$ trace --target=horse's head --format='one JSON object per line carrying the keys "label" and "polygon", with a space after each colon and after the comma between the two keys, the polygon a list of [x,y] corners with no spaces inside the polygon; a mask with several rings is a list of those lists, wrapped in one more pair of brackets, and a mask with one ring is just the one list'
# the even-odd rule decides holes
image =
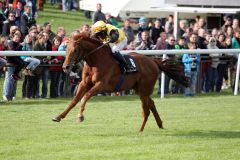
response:
{"label": "horse's head", "polygon": [[67,43],[66,54],[65,60],[62,67],[64,71],[64,72],[69,73],[74,65],[79,62],[84,58],[84,54],[82,49],[81,48],[81,42],[82,38],[79,34],[78,36],[75,36],[70,39],[68,45]]}
{"label": "horse's head", "polygon": [[[82,34],[72,37],[70,41],[67,46],[66,51],[66,57],[62,67],[64,71],[64,72],[69,73],[71,70],[72,66],[81,61],[82,60],[86,60],[89,55],[90,55],[105,47],[106,47],[101,41],[91,38],[83,33],[84,34]],[[107,47],[109,51],[109,49],[111,48]]]}

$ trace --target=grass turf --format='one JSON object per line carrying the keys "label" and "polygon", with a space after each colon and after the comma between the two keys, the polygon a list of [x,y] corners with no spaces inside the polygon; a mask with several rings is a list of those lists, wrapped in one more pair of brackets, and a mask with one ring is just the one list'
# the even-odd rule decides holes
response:
{"label": "grass turf", "polygon": [[44,10],[39,12],[39,15],[37,19],[37,23],[42,25],[46,22],[50,22],[52,26],[52,30],[55,34],[57,30],[57,27],[62,26],[66,29],[66,33],[67,35],[71,35],[72,32],[77,29],[81,29],[79,28],[84,24],[91,24],[93,20],[85,18],[82,11],[73,11],[63,12],[58,8],[58,4],[53,6],[49,4],[45,4],[44,6]]}
{"label": "grass turf", "polygon": [[0,159],[6,160],[9,159],[19,160],[28,159],[40,160],[44,159],[71,160],[79,159],[88,160],[103,159],[101,160],[124,159],[162,159],[207,160],[224,159],[238,160],[240,156],[240,119],[239,96],[223,95],[225,96],[204,96],[192,98],[171,97],[161,100],[158,98],[154,98],[159,112],[164,123],[165,130],[158,129],[152,114],[151,114],[147,124],[143,133],[138,132],[141,122],[140,102],[136,96],[122,97],[93,97],[87,105],[85,113],[85,121],[80,124],[75,122],[76,115],[78,111],[78,107],[74,108],[66,118],[60,123],[51,122],[51,118],[62,111],[71,99],[26,100],[19,100],[8,103],[0,103]]}

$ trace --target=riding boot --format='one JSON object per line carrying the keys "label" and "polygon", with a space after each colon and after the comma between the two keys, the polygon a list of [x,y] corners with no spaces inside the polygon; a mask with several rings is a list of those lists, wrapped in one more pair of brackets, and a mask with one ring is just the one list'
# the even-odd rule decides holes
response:
{"label": "riding boot", "polygon": [[131,69],[131,65],[130,67],[127,62],[126,61],[126,60],[122,54],[118,51],[117,51],[113,53],[115,59],[119,62],[121,63],[119,64],[123,64],[126,69]]}

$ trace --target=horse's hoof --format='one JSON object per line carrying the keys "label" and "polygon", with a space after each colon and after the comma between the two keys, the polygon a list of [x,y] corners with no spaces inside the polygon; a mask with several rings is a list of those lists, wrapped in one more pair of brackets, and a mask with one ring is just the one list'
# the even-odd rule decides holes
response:
{"label": "horse's hoof", "polygon": [[164,129],[163,125],[162,125],[158,127],[161,129]]}
{"label": "horse's hoof", "polygon": [[52,121],[56,122],[60,122],[61,120],[61,118],[57,117],[53,118],[52,117]]}
{"label": "horse's hoof", "polygon": [[77,118],[77,122],[83,122],[84,120],[84,116],[79,117]]}

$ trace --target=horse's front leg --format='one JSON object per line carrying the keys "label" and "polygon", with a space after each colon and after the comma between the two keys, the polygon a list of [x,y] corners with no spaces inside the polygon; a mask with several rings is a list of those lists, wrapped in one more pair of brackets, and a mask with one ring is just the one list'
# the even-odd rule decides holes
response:
{"label": "horse's front leg", "polygon": [[61,119],[65,118],[69,111],[76,105],[86,92],[90,89],[89,85],[88,85],[82,81],[79,85],[78,90],[77,88],[77,92],[76,94],[70,103],[64,111],[56,117],[52,119],[52,120],[56,122],[60,122],[61,120]]}
{"label": "horse's front leg", "polygon": [[81,104],[80,109],[77,120],[78,122],[82,122],[84,119],[83,110],[84,112],[85,108],[87,102],[91,97],[92,96],[99,92],[100,91],[101,91],[103,84],[102,82],[97,82],[89,91],[85,93],[85,94],[81,100]]}

